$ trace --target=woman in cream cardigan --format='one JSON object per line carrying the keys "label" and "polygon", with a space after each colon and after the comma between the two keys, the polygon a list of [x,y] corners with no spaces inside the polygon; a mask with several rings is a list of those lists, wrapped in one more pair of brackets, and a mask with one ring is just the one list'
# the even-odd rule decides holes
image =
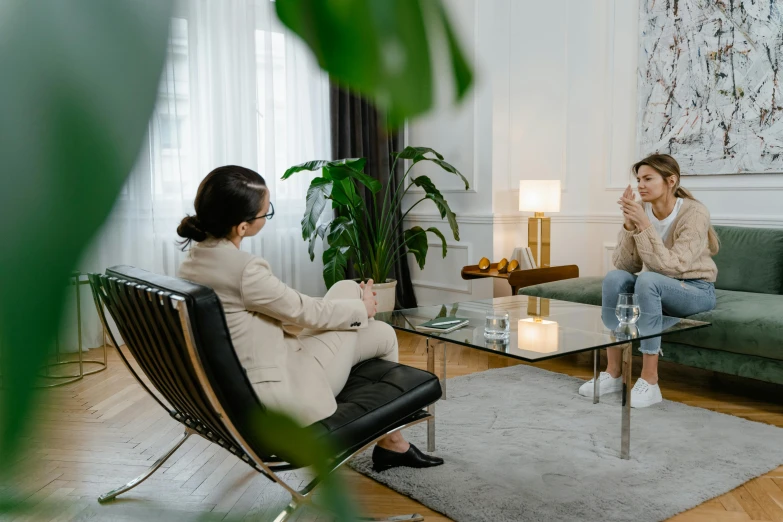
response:
{"label": "woman in cream cardigan", "polygon": [[[195,215],[185,217],[176,231],[183,239],[183,250],[195,242],[179,269],[180,277],[211,287],[222,302],[235,351],[261,403],[269,408],[287,414],[305,427],[330,416],[336,411],[335,397],[346,383],[351,367],[363,360],[378,358],[396,362],[398,358],[397,338],[389,324],[375,321],[376,303],[371,280],[360,285],[351,281],[342,281],[334,285],[323,299],[312,298],[289,287],[275,277],[267,261],[240,249],[241,240],[259,233],[274,214],[270,191],[259,173],[236,165],[214,169],[200,184],[194,203]],[[428,467],[442,464],[443,460],[423,453],[396,432],[378,442],[373,453],[374,468],[379,471],[397,466]]]}
{"label": "woman in cream cardigan", "polygon": [[[709,210],[680,185],[680,167],[673,157],[665,154],[654,154],[635,164],[632,169],[636,176],[641,202],[635,201],[630,184],[618,202],[622,210],[624,221],[613,257],[613,262],[617,270],[609,272],[603,282],[602,303],[604,307],[615,308],[619,293],[636,293],[641,311],[646,314],[683,317],[714,309],[716,302],[714,285],[717,275],[717,268],[712,258],[718,252],[719,244],[717,236],[711,225]],[[661,342],[659,337],[642,341],[643,369],[631,392],[631,407],[646,407],[662,401],[657,369]],[[608,348],[608,368],[600,374],[600,395],[622,390],[621,366],[622,348]],[[593,379],[580,387],[579,394],[586,396],[593,396]]]}

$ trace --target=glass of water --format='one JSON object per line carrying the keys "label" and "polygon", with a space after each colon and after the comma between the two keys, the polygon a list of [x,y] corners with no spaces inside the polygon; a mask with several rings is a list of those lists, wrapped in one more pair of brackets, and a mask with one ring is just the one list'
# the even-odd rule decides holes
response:
{"label": "glass of water", "polygon": [[486,318],[484,334],[485,339],[494,340],[506,340],[509,338],[510,330],[510,321],[508,311],[502,310],[491,310],[486,313]]}
{"label": "glass of water", "polygon": [[640,308],[638,304],[638,298],[636,294],[628,293],[623,293],[618,295],[618,301],[616,306],[615,315],[621,324],[633,324],[638,321],[640,314]]}

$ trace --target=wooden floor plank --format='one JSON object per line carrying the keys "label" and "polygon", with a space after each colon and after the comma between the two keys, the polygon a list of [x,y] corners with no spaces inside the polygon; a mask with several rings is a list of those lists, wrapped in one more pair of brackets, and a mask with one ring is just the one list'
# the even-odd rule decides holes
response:
{"label": "wooden floor plank", "polygon": [[[183,518],[175,513],[212,514],[211,520],[262,520],[277,514],[290,500],[284,489],[257,474],[226,451],[197,436],[189,439],[154,476],[125,496],[127,500],[99,507],[94,498],[145,472],[160,453],[182,434],[182,427],[167,415],[140,387],[111,349],[108,369],[70,385],[46,390],[44,403],[36,410],[37,428],[28,439],[29,451],[19,455],[21,472],[15,485],[16,498],[41,507],[34,520],[70,521],[81,517],[120,520]],[[781,396],[781,386],[766,391],[749,381],[716,379],[712,373],[662,364],[661,379],[665,398],[783,427],[783,405],[769,398]],[[671,519],[680,522],[734,522],[754,520],[783,521],[783,465],[767,474]],[[363,513],[377,517],[419,512],[430,522],[449,519],[348,468],[339,472]],[[503,357],[449,344],[446,352],[447,374],[451,377],[518,364]],[[399,334],[400,362],[425,369],[427,363],[426,342],[418,336]],[[593,374],[590,355],[552,360],[536,366],[587,379]],[[300,512],[291,520],[329,520],[328,516],[314,512]],[[284,473],[300,487],[308,481],[306,474]],[[441,372],[442,351],[436,350],[436,374]],[[61,508],[52,513],[49,500],[57,502]],[[12,491],[5,484],[0,491]]]}

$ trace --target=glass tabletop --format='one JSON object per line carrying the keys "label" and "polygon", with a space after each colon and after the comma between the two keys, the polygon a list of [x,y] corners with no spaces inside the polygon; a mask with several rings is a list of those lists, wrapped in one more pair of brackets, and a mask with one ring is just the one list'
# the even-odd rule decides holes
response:
{"label": "glass tabletop", "polygon": [[[540,361],[568,354],[624,344],[631,341],[648,339],[668,334],[707,327],[710,323],[672,317],[652,315],[642,312],[634,325],[620,324],[613,308],[519,295],[490,299],[421,307],[377,314],[375,319],[388,323],[396,329],[477,349],[501,354],[529,362]],[[508,311],[510,322],[510,334],[507,341],[486,340],[484,336],[487,311]],[[421,331],[416,327],[437,317],[453,317],[470,321],[468,325],[449,333]]]}

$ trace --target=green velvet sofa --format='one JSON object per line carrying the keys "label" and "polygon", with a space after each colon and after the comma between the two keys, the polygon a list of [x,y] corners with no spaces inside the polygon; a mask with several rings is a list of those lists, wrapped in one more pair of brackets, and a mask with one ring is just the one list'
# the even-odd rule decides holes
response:
{"label": "green velvet sofa", "polygon": [[[717,306],[714,310],[689,317],[712,323],[712,327],[664,336],[662,346],[664,360],[695,367],[779,384],[783,384],[783,230],[718,226],[714,226],[722,244],[720,251],[714,258],[719,271],[716,283]],[[597,305],[601,305],[602,277],[581,277],[526,287],[519,290],[519,294]]]}

